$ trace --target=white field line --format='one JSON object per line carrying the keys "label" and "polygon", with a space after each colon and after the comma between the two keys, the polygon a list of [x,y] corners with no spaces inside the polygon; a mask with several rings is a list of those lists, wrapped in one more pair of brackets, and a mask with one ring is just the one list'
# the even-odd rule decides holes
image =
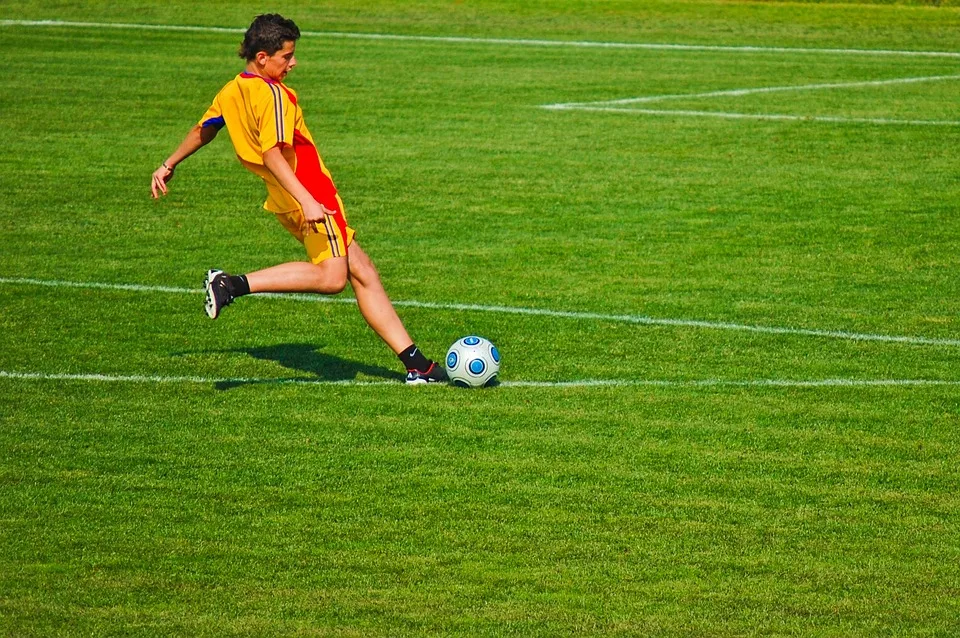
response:
{"label": "white field line", "polygon": [[[833,55],[864,55],[960,58],[960,52],[946,51],[926,51],[867,49],[780,47],[701,45],[658,43],[637,43],[470,37],[454,36],[423,36],[402,34],[302,31],[302,36],[349,39],[401,41],[518,46],[593,48],[706,52],[755,53],[814,53]],[[542,105],[546,109],[621,112],[648,115],[667,115],[689,117],[710,117],[730,119],[747,119],[849,123],[949,126],[960,125],[957,121],[902,120],[881,118],[858,118],[797,116],[772,114],[764,115],[694,111],[667,111],[657,110],[598,108],[588,106],[567,104]],[[63,27],[211,33],[243,33],[245,28],[227,27],[49,20],[0,20],[0,26],[43,27]]]}
{"label": "white field line", "polygon": [[[409,300],[393,300],[394,306],[472,312],[485,312],[636,324],[647,325],[738,331],[765,334],[818,337],[857,341],[870,341],[916,345],[926,345],[960,347],[960,339],[950,339],[889,335],[812,329],[760,326],[723,322],[681,319],[657,318],[638,315],[596,313],[488,305],[426,302]],[[94,282],[82,282],[0,277],[0,284],[29,285],[59,288],[99,289],[138,292],[154,292],[178,294],[204,294],[201,289]],[[252,297],[275,298],[311,302],[356,304],[356,299],[303,294],[259,294]]]}
{"label": "white field line", "polygon": [[584,111],[682,117],[701,117],[740,120],[746,119],[755,120],[788,121],[864,124],[890,125],[931,126],[960,126],[960,121],[944,120],[909,120],[886,118],[860,118],[833,116],[820,116],[777,114],[753,114],[730,112],[685,110],[635,109],[630,108],[550,105],[542,108],[554,110]]}
{"label": "white field line", "polygon": [[694,99],[716,97],[738,97],[747,95],[782,92],[791,92],[868,87],[956,80],[960,79],[960,75],[924,76],[865,81],[779,86],[724,90],[689,94],[666,94],[613,100],[575,103],[565,103],[550,105],[544,105],[543,108],[551,108],[589,106],[614,106],[630,104],[647,103],[675,99]]}
{"label": "white field line", "polygon": [[833,116],[813,116],[778,114],[751,114],[710,111],[623,108],[630,105],[681,99],[704,99],[722,97],[739,97],[758,94],[856,88],[960,80],[960,75],[941,75],[866,81],[736,89],[686,94],[666,94],[602,101],[561,103],[541,105],[543,109],[627,113],[646,115],[697,117],[790,121],[809,121],[835,123],[851,123],[941,126],[960,126],[960,121],[946,120],[926,120],[883,118],[864,118]]}
{"label": "white field line", "polygon": [[[516,46],[587,48],[669,51],[751,53],[789,53],[843,55],[865,55],[960,58],[960,52],[943,51],[783,47],[704,45],[657,43],[638,43],[533,39],[495,38],[452,36],[431,36],[400,34],[310,31],[302,31],[301,36],[348,39],[425,42],[460,44],[478,44]],[[211,33],[244,33],[246,28],[202,26],[51,20],[18,20],[6,19],[0,21],[0,26],[41,27],[65,27]]]}
{"label": "white field line", "polygon": [[[865,388],[960,386],[960,380],[910,379],[838,379],[804,380],[778,379],[734,380],[709,379],[699,380],[671,380],[590,379],[569,381],[503,381],[497,386],[508,388],[592,388],[615,387],[702,388]],[[398,381],[330,380],[303,378],[253,378],[247,377],[225,378],[194,376],[122,375],[112,374],[48,373],[0,370],[0,379],[48,381],[71,381],[113,383],[124,383],[230,385],[258,384],[265,385],[354,386],[394,386],[403,385],[398,375]]]}

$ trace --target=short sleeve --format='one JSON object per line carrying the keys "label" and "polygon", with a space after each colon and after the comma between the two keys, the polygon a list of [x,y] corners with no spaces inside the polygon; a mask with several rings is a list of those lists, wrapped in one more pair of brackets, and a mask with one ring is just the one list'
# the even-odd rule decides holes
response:
{"label": "short sleeve", "polygon": [[286,91],[279,84],[267,83],[264,90],[260,92],[260,98],[255,106],[255,114],[258,122],[260,148],[264,152],[278,145],[293,145],[295,121],[295,107]]}
{"label": "short sleeve", "polygon": [[201,119],[199,125],[204,128],[212,126],[219,130],[225,125],[225,122],[220,104],[220,96],[218,95]]}

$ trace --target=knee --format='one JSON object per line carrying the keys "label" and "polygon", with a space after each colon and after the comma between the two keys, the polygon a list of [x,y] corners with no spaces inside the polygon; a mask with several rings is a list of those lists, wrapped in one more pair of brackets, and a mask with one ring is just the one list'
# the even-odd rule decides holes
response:
{"label": "knee", "polygon": [[338,279],[332,278],[324,281],[317,291],[321,294],[332,295],[338,294],[344,291],[346,287],[347,281],[346,276]]}
{"label": "knee", "polygon": [[333,260],[328,260],[316,266],[314,280],[313,284],[314,292],[321,294],[330,295],[338,294],[346,288],[348,278],[345,264],[341,264],[337,263]]}
{"label": "knee", "polygon": [[379,281],[379,274],[370,258],[364,253],[358,250],[356,255],[351,254],[350,261],[350,279],[361,285],[369,285],[375,282]]}

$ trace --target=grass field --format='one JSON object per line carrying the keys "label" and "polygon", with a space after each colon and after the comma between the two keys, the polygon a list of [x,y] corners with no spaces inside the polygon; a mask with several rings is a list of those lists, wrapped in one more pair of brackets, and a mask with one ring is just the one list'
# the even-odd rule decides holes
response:
{"label": "grass field", "polygon": [[151,201],[148,178],[241,64],[234,51],[252,15],[275,8],[249,3],[36,2],[0,2],[0,47],[9,68],[0,78],[4,137],[0,172],[0,636],[395,636],[399,635],[948,636],[960,635],[960,111],[960,10],[955,5],[708,2],[346,2],[280,8],[305,30],[288,84],[295,88],[354,225],[416,341],[435,358],[462,334],[485,334],[503,351],[500,388],[404,387],[398,362],[365,325],[347,293],[334,301],[303,297],[242,299],[213,323],[203,313],[199,284],[207,267],[243,272],[302,257],[301,248],[261,208],[263,187],[237,164],[226,135],[179,167],[168,198]]}

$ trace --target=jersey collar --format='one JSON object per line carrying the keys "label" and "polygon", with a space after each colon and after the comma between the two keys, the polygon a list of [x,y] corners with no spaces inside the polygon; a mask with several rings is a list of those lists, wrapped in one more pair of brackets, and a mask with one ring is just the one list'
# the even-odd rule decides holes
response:
{"label": "jersey collar", "polygon": [[280,84],[280,82],[255,74],[246,71],[240,72],[240,77],[247,78],[258,78],[264,81],[269,84]]}

